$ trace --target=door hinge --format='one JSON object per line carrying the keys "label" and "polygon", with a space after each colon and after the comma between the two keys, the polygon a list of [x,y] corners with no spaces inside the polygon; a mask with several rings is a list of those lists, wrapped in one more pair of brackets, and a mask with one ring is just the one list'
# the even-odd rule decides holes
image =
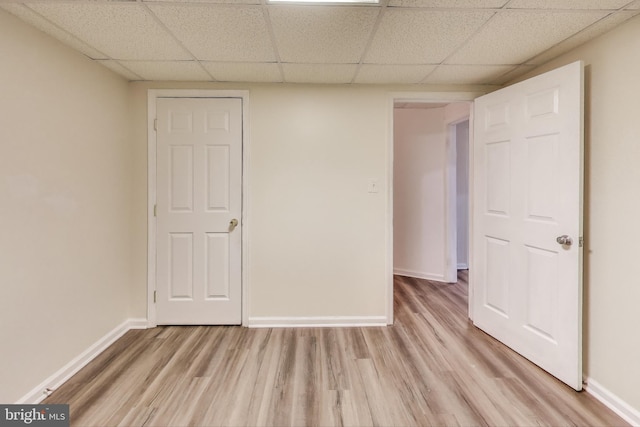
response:
{"label": "door hinge", "polygon": [[156,303],[157,299],[157,291],[154,291],[153,296],[153,302]]}
{"label": "door hinge", "polygon": [[154,217],[157,217],[157,205],[154,205],[153,213]]}
{"label": "door hinge", "polygon": [[156,117],[154,120],[154,130],[157,131],[157,125],[158,121]]}
{"label": "door hinge", "polygon": [[584,245],[584,237],[580,237],[579,240],[579,247],[583,247]]}

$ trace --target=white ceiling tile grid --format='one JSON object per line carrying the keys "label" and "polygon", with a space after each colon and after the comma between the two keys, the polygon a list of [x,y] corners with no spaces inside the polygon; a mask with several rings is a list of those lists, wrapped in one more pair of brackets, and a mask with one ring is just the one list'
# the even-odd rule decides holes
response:
{"label": "white ceiling tile grid", "polygon": [[209,81],[213,80],[207,71],[196,61],[120,61],[120,64],[143,78],[143,80],[162,81]]}
{"label": "white ceiling tile grid", "polygon": [[389,0],[389,6],[410,7],[441,8],[466,9],[489,8],[500,8],[507,4],[509,0]]}
{"label": "white ceiling tile grid", "polygon": [[252,6],[236,7],[205,7],[190,5],[150,5],[150,9],[176,38],[199,60],[236,62],[237,61],[272,62],[276,59],[270,39],[266,20],[261,9]]}
{"label": "white ceiling tile grid", "polygon": [[508,5],[509,8],[542,9],[564,9],[583,10],[587,9],[616,10],[628,4],[630,0],[511,0]]}
{"label": "white ceiling tile grid", "polygon": [[113,60],[98,60],[97,62],[129,80],[129,81],[144,80],[141,76],[133,72],[125,67],[117,61]]}
{"label": "white ceiling tile grid", "polygon": [[0,7],[129,80],[205,81],[332,84],[459,84],[500,85],[622,24],[640,14],[640,0],[382,0],[380,5],[339,6],[334,4],[271,4],[266,0],[0,0]]}
{"label": "white ceiling tile grid", "polygon": [[466,40],[471,36],[488,20],[496,13],[489,11],[433,11],[421,9],[388,9],[384,15],[378,28],[364,62],[378,64],[438,64],[451,54]]}
{"label": "white ceiling tile grid", "polygon": [[527,73],[531,71],[537,67],[534,65],[520,65],[515,67],[510,71],[493,80],[493,84],[498,85],[503,85],[510,81]]}
{"label": "white ceiling tile grid", "polygon": [[357,70],[357,65],[351,64],[292,64],[286,63],[282,65],[283,67],[285,81],[291,83],[316,83],[319,81],[330,84],[344,84],[351,83]]}
{"label": "white ceiling tile grid", "polygon": [[422,83],[433,84],[482,84],[486,82],[493,82],[503,75],[513,70],[515,66],[505,65],[440,65],[422,81]]}
{"label": "white ceiling tile grid", "polygon": [[232,63],[224,62],[220,63],[210,62],[201,62],[205,68],[217,81],[234,82],[280,83],[284,80],[278,63]]}
{"label": "white ceiling tile grid", "polygon": [[280,58],[285,63],[340,63],[353,64],[359,62],[380,11],[377,7],[294,6],[269,6],[269,14]]}
{"label": "white ceiling tile grid", "polygon": [[489,22],[467,43],[446,61],[447,64],[518,65],[552,47],[606,16],[607,12],[597,11],[576,12],[572,11],[538,11],[534,12],[516,11],[507,11],[498,14]]}
{"label": "white ceiling tile grid", "polygon": [[[152,2],[169,3],[190,3],[194,4],[198,3],[221,4],[226,4],[233,5],[231,4],[250,5],[257,5],[261,4],[261,0],[151,0]],[[141,0],[146,2],[149,0]],[[126,1],[133,1],[131,0],[123,0]]]}
{"label": "white ceiling tile grid", "polygon": [[70,33],[66,30],[56,25],[29,8],[21,4],[15,3],[7,3],[0,6],[31,25],[40,30],[51,35],[60,41],[89,57],[89,58],[98,60],[107,58],[107,55],[95,49]]}
{"label": "white ceiling tile grid", "polygon": [[636,0],[628,6],[627,5],[626,9],[636,10],[640,9],[640,0]]}
{"label": "white ceiling tile grid", "polygon": [[546,50],[539,55],[528,61],[533,64],[543,64],[558,56],[567,52],[585,43],[590,40],[607,32],[639,13],[640,11],[626,11],[620,13],[612,14],[588,27],[575,35],[552,47]]}
{"label": "white ceiling tile grid", "polygon": [[354,83],[373,84],[396,84],[400,83],[409,84],[414,84],[419,83],[437,67],[434,65],[380,65],[364,64],[360,69],[355,79]]}
{"label": "white ceiling tile grid", "polygon": [[68,3],[57,2],[45,3],[30,3],[28,6],[50,21],[63,28],[79,39],[113,59],[134,60],[187,60],[192,59],[192,55],[181,47],[176,41],[172,35],[165,31],[145,9],[143,5],[133,2],[100,2],[96,1],[89,3],[82,2]]}

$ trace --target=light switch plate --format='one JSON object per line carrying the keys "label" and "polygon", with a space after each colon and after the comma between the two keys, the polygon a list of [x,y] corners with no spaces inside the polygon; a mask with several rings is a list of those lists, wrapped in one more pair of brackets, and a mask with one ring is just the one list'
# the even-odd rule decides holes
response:
{"label": "light switch plate", "polygon": [[378,193],[379,191],[379,183],[377,179],[371,179],[368,184],[368,192],[371,193]]}

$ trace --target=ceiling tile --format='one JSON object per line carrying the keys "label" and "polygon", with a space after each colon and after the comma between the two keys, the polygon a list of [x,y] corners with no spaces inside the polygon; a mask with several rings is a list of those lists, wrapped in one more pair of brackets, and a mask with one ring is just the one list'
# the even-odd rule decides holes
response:
{"label": "ceiling tile", "polygon": [[99,60],[97,62],[129,80],[129,81],[142,80],[142,78],[123,66],[119,62],[112,60]]}
{"label": "ceiling tile", "polygon": [[94,2],[90,3],[34,3],[30,5],[34,10],[108,56],[113,59],[155,59],[159,60],[180,59],[192,59],[190,55],[161,27],[143,7],[136,3],[114,2],[103,3]]}
{"label": "ceiling tile", "polygon": [[436,64],[441,62],[448,56],[495,13],[490,11],[438,11],[414,9],[387,9],[365,59],[365,63],[390,64]]}
{"label": "ceiling tile", "polygon": [[630,11],[628,12],[621,12],[615,13],[599,21],[572,37],[554,46],[532,59],[527,63],[540,65],[585,43],[590,40],[607,32],[619,25],[623,22],[640,13],[640,11]]}
{"label": "ceiling tile", "polygon": [[617,26],[640,12],[640,0],[388,0],[388,7],[370,6],[271,5],[262,0],[26,0],[0,0],[0,9],[4,9],[130,80],[159,80],[267,82],[391,84],[395,83],[464,84],[503,84]]}
{"label": "ceiling tile", "polygon": [[161,3],[165,2],[170,3],[199,3],[222,4],[250,4],[254,5],[261,4],[261,0],[141,0],[146,3],[160,2]]}
{"label": "ceiling tile", "polygon": [[193,61],[120,61],[124,66],[140,76],[145,80],[158,81],[211,81],[212,79],[202,68],[197,62]]}
{"label": "ceiling tile", "polygon": [[498,14],[485,26],[466,44],[446,61],[449,64],[521,64],[552,46],[562,41],[605,16],[606,12],[591,11],[587,12],[540,12],[506,11]]}
{"label": "ceiling tile", "polygon": [[512,70],[514,67],[509,65],[505,66],[497,65],[441,65],[436,68],[434,72],[421,82],[431,84],[485,84],[496,79],[502,75]]}
{"label": "ceiling tile", "polygon": [[489,84],[503,85],[531,71],[538,66],[532,65],[521,65],[515,67],[510,71],[493,80],[486,82]]}
{"label": "ceiling tile", "polygon": [[98,51],[71,34],[57,26],[22,4],[12,3],[0,4],[0,8],[4,9],[43,32],[48,34],[70,47],[77,50],[92,59],[104,59],[108,57],[105,54]]}
{"label": "ceiling tile", "polygon": [[508,0],[389,0],[389,6],[414,7],[437,8],[499,8],[508,3]]}
{"label": "ceiling tile", "polygon": [[221,81],[254,82],[282,82],[283,79],[278,64],[274,63],[226,63],[202,62],[202,64],[216,80]]}
{"label": "ceiling tile", "polygon": [[600,9],[605,10],[618,9],[628,4],[630,0],[512,0],[507,7],[512,8],[541,9]]}
{"label": "ceiling tile", "polygon": [[280,57],[283,62],[302,63],[356,63],[360,61],[377,17],[380,11],[380,7],[340,7],[298,6],[269,6],[269,14]]}
{"label": "ceiling tile", "polygon": [[354,82],[365,84],[378,84],[401,83],[411,84],[418,83],[424,79],[427,75],[435,69],[436,65],[373,65],[363,64],[359,71]]}
{"label": "ceiling tile", "polygon": [[199,60],[208,60],[236,62],[272,62],[276,60],[264,14],[260,8],[249,6],[242,7],[205,5],[167,5],[155,4],[148,7]]}
{"label": "ceiling tile", "polygon": [[286,83],[314,83],[343,84],[350,83],[355,74],[358,65],[344,64],[283,64],[283,70]]}

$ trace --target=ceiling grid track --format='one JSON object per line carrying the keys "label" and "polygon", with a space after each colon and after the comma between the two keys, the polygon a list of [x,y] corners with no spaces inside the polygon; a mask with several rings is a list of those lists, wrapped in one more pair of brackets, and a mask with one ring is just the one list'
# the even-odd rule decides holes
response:
{"label": "ceiling grid track", "polygon": [[352,79],[351,79],[350,83],[354,84],[356,80],[364,63],[366,57],[373,42],[375,36],[388,6],[389,0],[382,0],[379,13],[374,24],[365,47],[358,63]]}
{"label": "ceiling grid track", "polygon": [[446,86],[485,91],[503,85],[623,23],[640,13],[640,0],[381,0],[379,4],[358,4],[314,3],[304,6],[301,0],[275,3],[263,0],[0,0],[0,7],[130,81],[199,81],[253,83],[365,84]]}
{"label": "ceiling grid track", "polygon": [[156,15],[144,2],[139,2],[143,7],[147,14],[149,14],[152,18],[165,32],[171,36],[178,45],[192,57],[194,62],[211,78],[211,81],[217,81],[217,79],[206,69],[198,58],[184,44]]}
{"label": "ceiling grid track", "polygon": [[271,19],[268,8],[267,0],[261,0],[261,7],[264,18],[266,22],[269,35],[272,45],[273,51],[276,61],[277,66],[280,74],[281,82],[285,82],[285,76],[284,69],[279,51],[277,42],[271,21]]}
{"label": "ceiling grid track", "polygon": [[[447,60],[452,56],[462,47],[468,43],[474,37],[486,26],[487,26],[492,19],[498,14],[497,9],[493,16],[486,20],[483,25],[477,28],[475,32],[468,37],[455,49],[445,58],[428,74],[418,83],[424,84],[430,76],[434,74],[439,67],[446,64]],[[463,64],[455,64],[458,65],[465,65]]]}

